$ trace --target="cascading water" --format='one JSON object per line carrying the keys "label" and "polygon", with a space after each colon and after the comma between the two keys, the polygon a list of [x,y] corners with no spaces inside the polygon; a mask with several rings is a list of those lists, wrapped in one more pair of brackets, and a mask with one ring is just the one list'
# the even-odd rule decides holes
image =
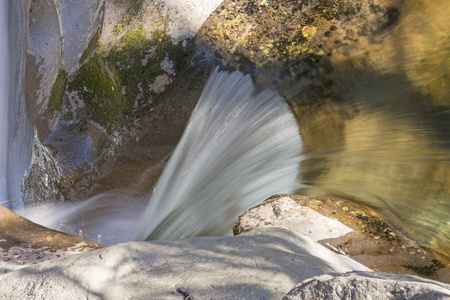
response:
{"label": "cascading water", "polygon": [[21,1],[14,1],[0,0],[0,7],[0,121],[0,204],[11,209],[20,209],[23,205],[20,188],[24,173],[29,167],[31,157],[33,137],[33,127],[27,115],[25,104],[24,85],[26,53],[26,40],[25,3]]}
{"label": "cascading water", "polygon": [[186,238],[198,235],[221,235],[229,233],[238,215],[247,209],[259,203],[273,194],[291,192],[300,185],[298,178],[302,149],[297,123],[287,104],[279,94],[270,90],[259,92],[254,87],[250,76],[237,72],[229,73],[216,69],[212,74],[203,92],[180,141],[162,175],[156,187],[141,221],[137,234],[137,239],[171,239]]}
{"label": "cascading water", "polygon": [[300,185],[298,181],[299,165],[302,158],[302,146],[297,123],[287,104],[281,96],[270,90],[258,92],[254,86],[250,77],[239,72],[220,72],[216,69],[212,74],[193,113],[183,136],[180,141],[162,175],[146,210],[142,199],[116,193],[101,194],[80,203],[53,205],[49,204],[25,209],[22,214],[29,219],[39,224],[108,245],[133,240],[132,235],[141,216],[137,238],[142,240],[148,237],[166,239],[185,238],[203,234],[214,235],[221,235],[229,233],[238,215],[274,194],[291,192]]}
{"label": "cascading water", "polygon": [[8,11],[9,31],[9,46],[10,50],[9,57],[10,64],[9,71],[9,85],[8,132],[8,164],[7,173],[8,199],[11,204],[10,208],[15,210],[21,208],[24,204],[22,200],[21,186],[24,174],[29,169],[32,155],[34,131],[33,124],[29,117],[33,113],[28,110],[33,108],[27,106],[25,99],[26,67],[27,45],[26,33],[27,29],[27,22],[25,21],[27,16],[26,9],[27,5],[25,1],[5,1],[9,3]]}
{"label": "cascading water", "polygon": [[8,112],[9,90],[9,42],[8,19],[8,1],[2,0],[0,3],[0,205],[6,206],[10,206],[8,198],[7,176],[8,136]]}

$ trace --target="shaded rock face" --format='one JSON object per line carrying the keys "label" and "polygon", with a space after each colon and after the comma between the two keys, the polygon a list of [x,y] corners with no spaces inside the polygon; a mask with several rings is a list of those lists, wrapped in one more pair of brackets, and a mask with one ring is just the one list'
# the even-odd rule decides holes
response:
{"label": "shaded rock face", "polygon": [[62,69],[69,74],[73,73],[76,69],[82,54],[85,50],[93,34],[98,30],[103,18],[102,13],[104,1],[69,1],[60,2],[56,1],[43,1],[27,0],[28,27],[27,34],[28,43],[27,48],[27,110],[29,115],[35,122],[42,117],[47,107],[52,87],[55,82],[58,70]]}
{"label": "shaded rock face", "polygon": [[286,300],[292,300],[296,299],[300,300],[313,299],[371,299],[375,300],[380,299],[429,299],[437,300],[450,299],[450,285],[439,283],[409,275],[405,275],[373,272],[352,272],[340,275],[324,275],[309,279],[299,284],[290,291],[283,299]]}
{"label": "shaded rock face", "polygon": [[132,297],[145,298],[181,299],[189,296],[193,299],[229,298],[234,299],[280,299],[298,282],[316,275],[332,272],[344,272],[354,270],[367,271],[368,269],[346,257],[338,255],[324,248],[311,240],[284,229],[273,228],[244,234],[236,237],[212,237],[175,241],[133,242],[118,245],[80,255],[75,255],[42,263],[38,265],[0,276],[1,294],[2,299],[34,297],[43,298],[81,299],[87,297],[95,299],[120,299]]}
{"label": "shaded rock face", "polygon": [[[29,20],[28,31],[27,103],[29,116],[36,125],[38,137],[43,146],[51,149],[53,164],[61,166],[63,195],[71,199],[82,199],[103,191],[111,190],[111,186],[147,193],[153,186],[168,155],[175,145],[184,128],[185,123],[199,96],[209,69],[193,70],[190,63],[193,56],[193,35],[220,1],[193,2],[161,1],[67,1],[63,3],[28,1]],[[28,188],[37,186],[46,178],[34,176],[26,178]],[[77,186],[80,180],[83,187],[72,192],[70,187]],[[124,144],[131,145],[116,153],[117,148]],[[117,174],[129,174],[127,181]],[[36,189],[28,194],[44,194]],[[42,201],[49,202],[56,200],[51,197]],[[130,186],[137,182],[139,186]],[[122,162],[112,167],[117,161]]]}
{"label": "shaded rock face", "polygon": [[65,202],[64,191],[64,184],[62,176],[61,168],[49,149],[42,144],[35,131],[33,147],[33,153],[29,170],[25,173],[21,187],[22,193],[22,200],[25,206],[37,205],[45,203],[61,202]]}

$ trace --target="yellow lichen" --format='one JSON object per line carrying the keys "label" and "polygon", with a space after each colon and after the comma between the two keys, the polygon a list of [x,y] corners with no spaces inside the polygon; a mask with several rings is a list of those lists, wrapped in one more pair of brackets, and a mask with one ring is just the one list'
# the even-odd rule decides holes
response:
{"label": "yellow lichen", "polygon": [[317,32],[317,27],[313,26],[304,26],[302,29],[302,36],[306,38],[314,36]]}

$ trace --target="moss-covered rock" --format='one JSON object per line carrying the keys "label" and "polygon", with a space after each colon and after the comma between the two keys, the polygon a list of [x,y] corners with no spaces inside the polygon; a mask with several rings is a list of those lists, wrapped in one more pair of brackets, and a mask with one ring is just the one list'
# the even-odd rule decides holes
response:
{"label": "moss-covered rock", "polygon": [[88,114],[91,119],[107,129],[110,132],[121,127],[124,121],[124,114],[129,111],[130,105],[128,100],[122,92],[116,70],[115,66],[110,64],[99,55],[94,56],[81,67],[77,75],[69,84],[69,91],[77,91],[84,101],[88,110]]}
{"label": "moss-covered rock", "polygon": [[51,92],[49,99],[48,108],[51,111],[56,111],[60,109],[63,103],[63,97],[66,90],[67,80],[67,73],[62,69],[61,68],[58,72],[57,77],[53,86]]}

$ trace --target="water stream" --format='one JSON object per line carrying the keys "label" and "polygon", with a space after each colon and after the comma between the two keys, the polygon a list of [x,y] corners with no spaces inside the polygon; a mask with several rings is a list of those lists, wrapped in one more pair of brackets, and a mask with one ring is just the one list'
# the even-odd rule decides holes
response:
{"label": "water stream", "polygon": [[230,73],[216,69],[212,74],[192,114],[184,133],[163,173],[160,178],[141,221],[137,234],[137,239],[173,239],[184,238],[200,235],[221,235],[230,233],[234,222],[243,211],[261,202],[270,196],[279,193],[289,193],[299,186],[298,176],[302,150],[297,123],[288,105],[280,95],[270,89],[259,93],[255,88],[249,75],[245,75],[237,71]]}
{"label": "water stream", "polygon": [[244,211],[274,194],[293,192],[299,185],[298,181],[299,165],[302,158],[302,148],[297,123],[288,105],[280,95],[270,90],[258,92],[254,86],[250,77],[239,72],[220,72],[216,69],[212,74],[192,115],[183,135],[165,169],[146,208],[147,200],[116,193],[101,194],[80,203],[74,203],[53,205],[49,204],[27,209],[21,213],[30,220],[49,227],[108,245],[136,239],[170,239],[185,238],[201,235],[220,235],[229,234],[237,217]]}
{"label": "water stream", "polygon": [[0,205],[10,207],[8,196],[7,176],[8,146],[8,112],[9,90],[9,43],[8,8],[8,0],[2,0],[0,3],[0,75]]}

